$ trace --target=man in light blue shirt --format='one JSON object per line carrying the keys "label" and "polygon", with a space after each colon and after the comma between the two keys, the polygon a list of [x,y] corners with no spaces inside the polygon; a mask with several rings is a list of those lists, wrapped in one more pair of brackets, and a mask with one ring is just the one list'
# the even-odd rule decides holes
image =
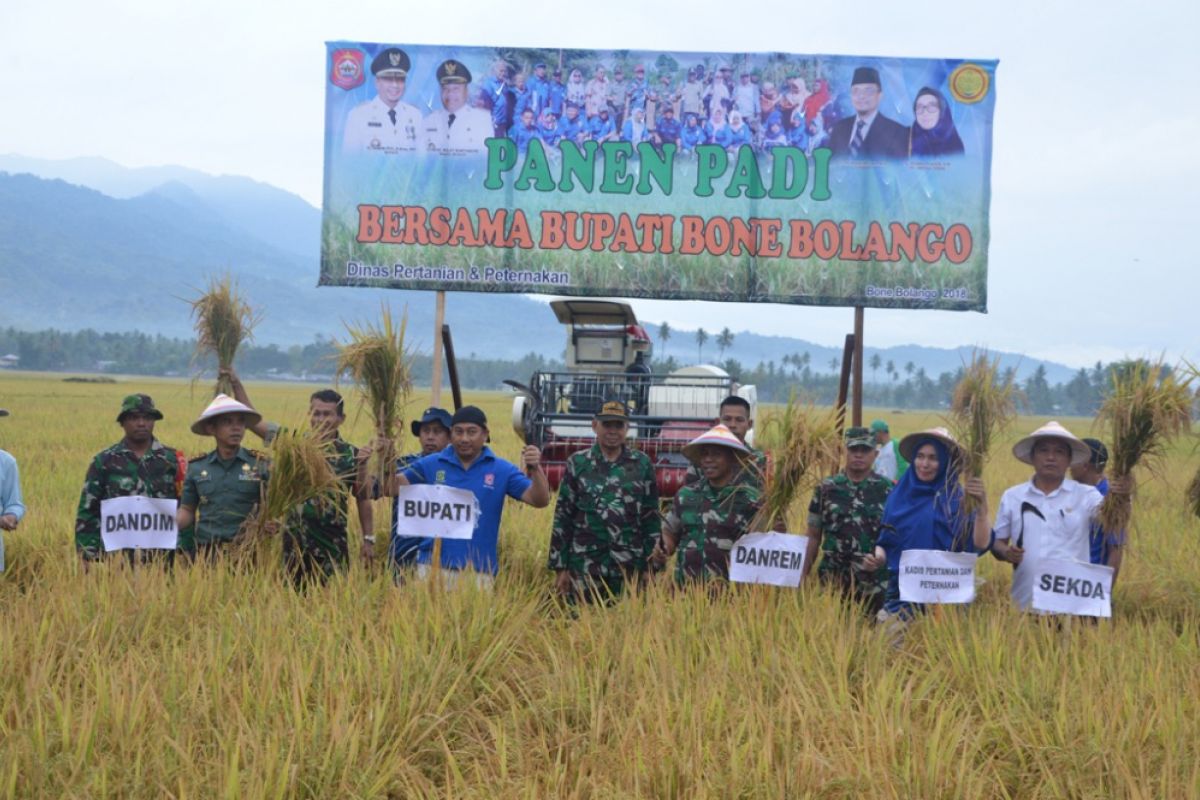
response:
{"label": "man in light blue shirt", "polygon": [[[4,571],[4,547],[2,531],[15,531],[25,513],[20,488],[18,467],[15,458],[5,450],[0,450],[0,572]],[[0,417],[8,416],[8,411],[0,408]]]}

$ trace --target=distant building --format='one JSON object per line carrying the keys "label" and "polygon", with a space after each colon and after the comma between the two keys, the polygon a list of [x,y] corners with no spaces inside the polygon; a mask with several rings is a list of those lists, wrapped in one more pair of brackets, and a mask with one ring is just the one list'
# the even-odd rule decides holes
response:
{"label": "distant building", "polygon": [[0,368],[15,368],[19,366],[20,357],[15,354],[8,354],[0,357]]}

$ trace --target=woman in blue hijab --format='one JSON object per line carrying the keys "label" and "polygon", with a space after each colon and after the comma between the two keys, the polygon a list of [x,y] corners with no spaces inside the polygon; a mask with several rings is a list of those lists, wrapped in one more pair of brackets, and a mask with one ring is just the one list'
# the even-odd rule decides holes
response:
{"label": "woman in blue hijab", "polygon": [[955,127],[950,108],[944,96],[938,91],[929,87],[923,87],[918,93],[914,102],[914,123],[911,128],[910,141],[910,155],[917,157],[932,157],[958,155],[964,154],[964,145]]}
{"label": "woman in blue hijab", "polygon": [[[960,447],[944,428],[935,428],[906,436],[900,443],[900,451],[911,464],[887,499],[874,555],[868,558],[867,568],[877,568],[886,563],[891,573],[880,621],[896,616],[906,620],[923,609],[917,604],[900,600],[898,579],[901,553],[914,549],[977,553],[986,552],[990,544],[991,532],[986,493],[981,478],[970,478],[964,488],[958,484],[957,464],[960,454]],[[962,504],[966,493],[978,500],[978,511],[972,515],[963,515]]]}

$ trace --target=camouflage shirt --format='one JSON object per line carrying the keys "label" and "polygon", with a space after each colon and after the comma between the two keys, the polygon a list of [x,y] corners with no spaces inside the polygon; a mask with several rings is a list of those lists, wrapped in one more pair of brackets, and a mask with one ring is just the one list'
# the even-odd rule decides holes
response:
{"label": "camouflage shirt", "polygon": [[[751,457],[746,462],[735,478],[735,482],[747,482],[762,490],[768,467],[768,458],[765,452],[750,447]],[[702,473],[698,465],[693,463],[688,466],[684,480],[684,486],[695,484],[703,478]]]}
{"label": "camouflage shirt", "polygon": [[838,582],[845,590],[853,585],[860,596],[881,596],[887,587],[889,574],[886,566],[872,572],[862,570],[860,555],[873,552],[887,498],[892,488],[892,481],[871,472],[857,484],[842,472],[822,480],[815,491],[809,507],[809,527],[820,533],[822,553],[818,574],[822,580]]}
{"label": "camouflage shirt", "polygon": [[78,507],[75,528],[75,546],[81,556],[88,560],[102,559],[105,554],[101,532],[101,502],[106,499],[128,496],[144,496],[149,498],[178,500],[183,470],[181,466],[182,454],[155,439],[144,456],[139,458],[122,441],[97,454],[92,460],[87,471]]}
{"label": "camouflage shirt", "polygon": [[689,579],[728,578],[730,554],[734,542],[749,531],[749,525],[761,507],[761,490],[754,484],[737,480],[724,487],[715,488],[704,478],[697,483],[681,488],[674,498],[672,509],[665,520],[665,528],[678,538],[676,562],[676,580],[681,583]]}
{"label": "camouflage shirt", "polygon": [[317,565],[327,574],[337,567],[344,567],[348,561],[348,505],[356,483],[357,469],[357,448],[338,437],[329,443],[328,463],[343,485],[347,493],[331,498],[313,498],[296,507],[289,513],[284,527],[283,548],[285,565],[292,566],[289,562],[300,556],[309,565]]}
{"label": "camouflage shirt", "polygon": [[548,563],[551,570],[568,570],[572,575],[606,579],[627,577],[632,573],[643,572],[660,536],[657,483],[651,459],[640,451],[624,448],[615,461],[608,462],[597,443],[590,448],[574,453],[568,459],[555,510]]}

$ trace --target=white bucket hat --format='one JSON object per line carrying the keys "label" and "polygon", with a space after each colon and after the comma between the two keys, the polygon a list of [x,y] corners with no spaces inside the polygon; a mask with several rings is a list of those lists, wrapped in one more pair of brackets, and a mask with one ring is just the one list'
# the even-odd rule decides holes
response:
{"label": "white bucket hat", "polygon": [[683,453],[693,464],[699,464],[700,457],[699,450],[706,445],[716,445],[730,448],[743,455],[749,455],[750,451],[743,442],[724,425],[719,424],[693,440],[681,449]]}
{"label": "white bucket hat", "polygon": [[225,414],[240,413],[245,415],[247,427],[250,427],[262,420],[262,415],[250,407],[233,399],[222,393],[217,395],[202,413],[198,419],[191,425],[192,432],[198,435],[209,435],[205,428],[207,423],[217,417]]}
{"label": "white bucket hat", "polygon": [[915,456],[915,452],[920,442],[931,438],[939,441],[945,445],[952,456],[962,456],[962,447],[945,427],[936,427],[909,434],[902,438],[898,446],[901,456],[907,461],[912,462]]}
{"label": "white bucket hat", "polygon": [[1018,441],[1013,447],[1013,455],[1020,461],[1027,464],[1032,464],[1032,451],[1037,440],[1044,438],[1053,438],[1061,440],[1071,448],[1071,466],[1089,461],[1091,457],[1091,451],[1088,445],[1069,431],[1056,421],[1050,421],[1027,436]]}

